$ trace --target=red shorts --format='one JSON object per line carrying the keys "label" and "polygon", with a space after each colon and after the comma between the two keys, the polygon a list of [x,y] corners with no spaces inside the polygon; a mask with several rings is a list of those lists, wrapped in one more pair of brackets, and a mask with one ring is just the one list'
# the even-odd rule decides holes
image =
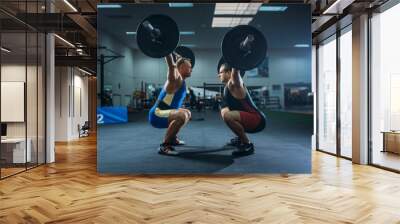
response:
{"label": "red shorts", "polygon": [[243,111],[239,111],[240,115],[241,123],[243,126],[246,132],[256,132],[264,122],[263,123],[263,119],[259,113],[252,113]]}

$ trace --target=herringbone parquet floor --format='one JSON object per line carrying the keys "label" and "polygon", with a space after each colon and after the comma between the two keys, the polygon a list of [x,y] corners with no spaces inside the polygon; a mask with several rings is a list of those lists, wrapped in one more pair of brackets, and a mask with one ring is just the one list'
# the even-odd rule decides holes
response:
{"label": "herringbone parquet floor", "polygon": [[229,223],[368,223],[375,224],[400,223],[400,175],[368,166],[351,165],[351,162],[318,152],[313,153],[313,175],[201,176],[99,176],[96,172],[96,140],[92,137],[80,141],[57,145],[57,163],[40,167],[7,179],[0,181],[0,223],[169,223],[173,224],[186,223],[210,223],[214,224]]}

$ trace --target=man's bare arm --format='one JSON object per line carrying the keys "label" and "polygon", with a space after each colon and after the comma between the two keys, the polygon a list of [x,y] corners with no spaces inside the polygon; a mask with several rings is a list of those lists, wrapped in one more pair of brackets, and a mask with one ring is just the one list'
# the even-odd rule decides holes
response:
{"label": "man's bare arm", "polygon": [[169,81],[174,81],[176,79],[175,72],[175,62],[174,64],[172,54],[170,54],[165,57],[165,58],[168,68],[167,77]]}
{"label": "man's bare arm", "polygon": [[239,72],[240,71],[234,68],[232,68],[231,75],[231,81],[232,85],[236,87],[240,87],[242,83],[241,82],[241,78]]}

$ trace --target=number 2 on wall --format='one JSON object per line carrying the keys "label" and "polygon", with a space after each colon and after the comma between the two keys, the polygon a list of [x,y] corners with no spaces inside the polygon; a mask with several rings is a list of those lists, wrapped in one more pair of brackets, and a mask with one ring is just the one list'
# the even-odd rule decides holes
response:
{"label": "number 2 on wall", "polygon": [[97,123],[100,124],[104,124],[104,115],[102,114],[98,114],[97,117]]}

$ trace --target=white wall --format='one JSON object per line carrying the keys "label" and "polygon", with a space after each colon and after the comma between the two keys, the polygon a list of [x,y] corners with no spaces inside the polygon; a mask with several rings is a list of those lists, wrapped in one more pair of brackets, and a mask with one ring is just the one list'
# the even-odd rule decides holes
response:
{"label": "white wall", "polygon": [[75,68],[71,67],[56,67],[56,76],[55,109],[56,128],[55,139],[57,141],[67,141],[79,138],[78,137],[78,124],[83,125],[85,121],[88,121],[88,77]]}
{"label": "white wall", "polygon": [[[12,138],[22,138],[26,135],[28,139],[30,139],[32,155],[32,161],[36,163],[37,153],[39,153],[39,163],[44,163],[44,144],[45,146],[44,138],[45,130],[44,132],[45,119],[43,111],[44,109],[44,96],[45,90],[43,89],[44,83],[44,75],[42,72],[42,66],[25,65],[25,62],[21,63],[16,62],[8,63],[10,62],[2,64],[1,69],[1,82],[24,82],[26,86],[26,105],[22,106],[20,113],[26,114],[26,121],[24,118],[22,122],[7,122],[7,137]],[[5,110],[9,113],[13,111],[7,111],[13,109],[4,107],[0,110]],[[20,94],[24,94],[24,90],[20,90]],[[2,95],[2,98],[7,98],[7,95]]]}
{"label": "white wall", "polygon": [[58,141],[64,141],[68,139],[68,130],[67,119],[69,115],[69,106],[68,102],[69,98],[68,91],[69,85],[70,83],[68,73],[68,67],[56,67],[55,72],[55,111],[55,140]]}
{"label": "white wall", "polygon": [[[36,66],[27,66],[19,64],[5,64],[1,66],[1,82],[24,82],[27,86],[27,111],[28,127],[35,126],[31,128],[36,130],[36,122],[37,118],[36,111],[37,104],[36,89],[37,80],[36,79]],[[25,128],[21,128],[24,129],[20,131],[18,127],[25,127],[24,122],[8,122],[8,132],[13,133],[13,137],[21,137],[25,136]],[[41,70],[40,67],[38,73],[41,74]],[[28,79],[28,82],[26,82],[26,75]],[[7,108],[2,108],[2,110],[7,110]],[[42,103],[39,107],[43,106]],[[3,98],[8,96],[2,96]],[[21,109],[24,110],[24,108]]]}
{"label": "white wall", "polygon": [[[72,115],[73,117],[71,125],[72,127],[72,134],[73,138],[75,138],[79,137],[79,133],[77,127],[79,123],[81,126],[86,122],[84,121],[88,121],[88,109],[89,105],[88,98],[89,94],[88,93],[88,78],[87,76],[83,76],[82,77],[83,73],[81,73],[77,70],[75,70],[74,79],[73,86],[74,84],[74,89],[75,91],[73,92],[74,96],[72,96],[74,100],[74,107]],[[80,90],[80,93],[77,92]]]}
{"label": "white wall", "polygon": [[[26,73],[26,69],[28,69],[28,71],[32,71],[32,67],[28,66],[28,68],[25,67],[25,64],[7,64],[1,66],[1,81],[13,81],[24,82],[26,83],[25,77]],[[10,122],[8,123],[7,124],[7,137],[25,137],[25,129],[26,123],[24,122]],[[1,108],[2,110],[6,110],[8,108]]]}

